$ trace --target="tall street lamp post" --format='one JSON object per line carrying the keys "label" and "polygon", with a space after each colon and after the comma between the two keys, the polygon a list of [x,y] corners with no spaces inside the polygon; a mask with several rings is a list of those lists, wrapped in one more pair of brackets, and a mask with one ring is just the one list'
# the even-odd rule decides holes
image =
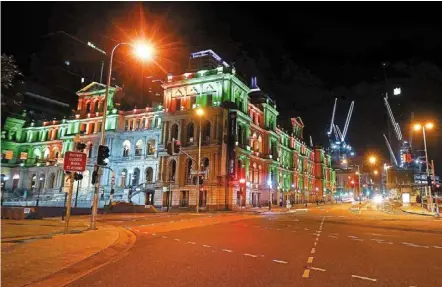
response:
{"label": "tall street lamp post", "polygon": [[197,109],[196,113],[199,118],[199,142],[198,146],[197,171],[198,176],[197,181],[197,186],[196,205],[196,211],[198,214],[199,210],[199,205],[200,185],[200,175],[201,147],[202,127],[202,123],[201,119],[204,114],[204,110],[200,108],[198,109]]}
{"label": "tall street lamp post", "polygon": [[[414,125],[414,130],[417,131],[422,130],[423,136],[425,154],[426,162],[426,172],[427,178],[430,176],[429,163],[426,140],[426,129],[430,130],[434,127],[434,123],[429,122],[424,125],[422,125],[418,123]],[[426,185],[427,205],[429,200],[429,202],[430,210],[433,211],[433,204],[431,190],[431,186]]]}
{"label": "tall street lamp post", "polygon": [[[140,58],[145,60],[153,58],[154,51],[152,46],[148,44],[136,43],[138,44],[134,44],[123,42],[114,46],[112,50],[109,62],[109,71],[108,71],[103,110],[100,145],[105,145],[105,136],[106,122],[108,107],[108,103],[109,89],[111,82],[112,70],[112,66],[114,53],[117,48],[122,45],[127,45],[133,48],[136,55]],[[95,187],[91,220],[90,229],[96,229],[96,219],[98,208],[98,196],[100,188],[101,179],[102,171],[98,169],[98,176]],[[96,164],[98,167],[98,162]],[[98,155],[97,158],[98,161]]]}

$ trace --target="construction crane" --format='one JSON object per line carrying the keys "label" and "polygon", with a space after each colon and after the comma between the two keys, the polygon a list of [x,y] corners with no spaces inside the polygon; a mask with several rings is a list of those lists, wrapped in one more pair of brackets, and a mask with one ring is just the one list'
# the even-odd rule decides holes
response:
{"label": "construction crane", "polygon": [[329,135],[331,134],[334,128],[334,121],[336,110],[337,102],[337,98],[335,98],[335,99],[332,115],[329,131],[326,133]]}
{"label": "construction crane", "polygon": [[397,165],[398,167],[398,163],[395,156],[390,144],[385,134],[383,134],[383,136],[385,140],[387,146],[392,159],[396,167]]}
{"label": "construction crane", "polygon": [[402,135],[399,124],[396,121],[394,117],[393,113],[389,104],[388,99],[387,97],[384,97],[384,103],[387,109],[390,119],[396,135],[397,140],[401,142],[403,138]]}

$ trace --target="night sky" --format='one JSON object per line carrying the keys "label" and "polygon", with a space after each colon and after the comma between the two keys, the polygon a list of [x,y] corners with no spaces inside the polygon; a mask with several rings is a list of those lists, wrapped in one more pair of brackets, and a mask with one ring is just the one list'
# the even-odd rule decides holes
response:
{"label": "night sky", "polygon": [[[334,97],[339,97],[337,123],[342,129],[351,99],[355,101],[355,108],[347,139],[357,150],[364,153],[373,152],[386,155],[387,150],[381,134],[387,130],[386,110],[383,104],[381,93],[385,86],[381,62],[388,61],[387,77],[390,88],[401,86],[403,94],[393,99],[391,105],[404,134],[408,137],[410,113],[414,111],[416,120],[432,119],[437,127],[428,137],[429,156],[436,159],[436,170],[442,167],[441,145],[442,139],[440,125],[442,121],[442,30],[438,5],[430,3],[401,3],[397,2],[341,3],[226,2],[206,3],[153,2],[145,3],[132,2],[22,3],[2,3],[2,53],[14,54],[22,70],[26,72],[28,55],[39,50],[39,38],[48,33],[63,30],[84,40],[94,42],[108,52],[117,41],[127,41],[142,35],[153,39],[160,48],[158,63],[164,70],[152,66],[151,73],[164,78],[165,72],[182,73],[185,69],[190,52],[211,48],[229,63],[234,62],[237,69],[248,82],[251,76],[258,76],[258,85],[277,102],[282,118],[301,115],[306,126],[306,137],[311,134],[315,143],[326,144],[325,133],[328,129]],[[414,141],[421,145],[422,137],[417,136]]]}

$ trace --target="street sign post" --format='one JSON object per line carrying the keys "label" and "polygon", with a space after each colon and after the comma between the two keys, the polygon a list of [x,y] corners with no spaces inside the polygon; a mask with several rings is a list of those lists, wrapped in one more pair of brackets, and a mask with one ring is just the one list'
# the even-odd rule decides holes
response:
{"label": "street sign post", "polygon": [[67,152],[65,153],[64,162],[64,169],[65,171],[74,172],[81,172],[85,171],[86,167],[87,156],[85,153],[81,152]]}

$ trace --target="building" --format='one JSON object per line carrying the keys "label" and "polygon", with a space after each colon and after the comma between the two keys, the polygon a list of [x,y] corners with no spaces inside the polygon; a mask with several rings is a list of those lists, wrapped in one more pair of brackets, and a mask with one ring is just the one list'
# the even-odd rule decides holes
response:
{"label": "building", "polygon": [[[169,75],[163,84],[164,92],[163,106],[127,111],[118,110],[114,105],[113,96],[119,89],[111,87],[108,108],[109,112],[106,127],[106,145],[110,147],[111,153],[109,167],[104,170],[101,185],[108,195],[115,175],[116,199],[129,200],[127,193],[131,193],[132,202],[160,207],[167,206],[171,197],[171,207],[195,208],[198,201],[201,208],[215,210],[268,205],[270,198],[274,204],[279,205],[330,200],[335,188],[335,174],[331,166],[331,158],[322,147],[309,147],[303,140],[304,123],[300,117],[291,119],[292,128],[289,132],[277,126],[278,116],[277,106],[270,97],[260,90],[254,78],[251,88],[237,77],[235,68],[219,64],[215,69],[205,69],[181,75]],[[87,144],[88,168],[79,186],[79,195],[87,201],[92,197],[93,189],[90,178],[97,154],[105,86],[94,82],[79,91],[77,111],[71,119],[46,122],[39,126],[22,118],[8,118],[5,125],[2,142],[2,182],[7,190],[21,195],[25,192],[42,194],[46,198],[54,198],[54,194],[61,194],[65,187],[61,165],[64,153],[74,149],[73,137],[79,133],[82,142]],[[169,155],[166,151],[167,144],[175,140],[181,141],[181,154]],[[199,140],[201,140],[201,163],[199,173],[197,166]],[[197,191],[198,175],[203,176],[203,182]],[[200,118],[196,113],[198,107],[205,112]]]}

